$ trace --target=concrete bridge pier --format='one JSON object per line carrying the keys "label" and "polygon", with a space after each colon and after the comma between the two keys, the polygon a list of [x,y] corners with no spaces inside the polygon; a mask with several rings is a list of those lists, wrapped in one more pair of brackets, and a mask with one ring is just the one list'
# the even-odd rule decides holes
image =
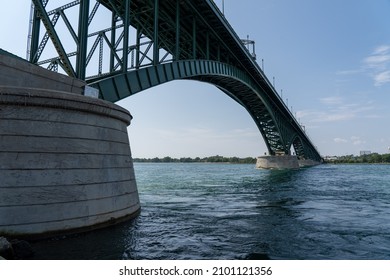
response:
{"label": "concrete bridge pier", "polygon": [[256,168],[263,169],[295,169],[299,168],[299,165],[297,156],[293,155],[265,155],[267,156],[263,156],[257,157]]}
{"label": "concrete bridge pier", "polygon": [[81,95],[85,82],[52,72],[0,52],[0,235],[27,238],[39,238],[53,235],[85,231],[114,224],[136,216],[139,212],[140,206],[127,130],[132,117],[128,111],[112,103]]}

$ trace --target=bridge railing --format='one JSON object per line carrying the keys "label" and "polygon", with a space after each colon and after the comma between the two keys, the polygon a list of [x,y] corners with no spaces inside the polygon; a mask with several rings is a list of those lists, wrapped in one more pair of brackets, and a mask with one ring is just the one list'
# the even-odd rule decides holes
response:
{"label": "bridge railing", "polygon": [[227,28],[234,37],[238,45],[239,44],[240,45],[242,50],[246,53],[247,57],[251,62],[258,72],[259,72],[269,88],[273,89],[273,93],[277,96],[279,102],[284,105],[284,109],[288,112],[290,112],[290,116],[294,119],[295,119],[288,107],[285,103],[283,99],[281,98],[273,84],[271,83],[264,71],[259,65],[248,49],[247,49],[242,41],[223,13],[218,6],[213,0],[207,0],[214,8],[214,9],[219,15],[224,24],[228,27]]}

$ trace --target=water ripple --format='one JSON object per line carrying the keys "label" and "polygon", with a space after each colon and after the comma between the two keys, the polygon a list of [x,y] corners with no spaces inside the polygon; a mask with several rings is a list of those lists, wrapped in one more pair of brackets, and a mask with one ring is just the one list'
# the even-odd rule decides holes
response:
{"label": "water ripple", "polygon": [[80,235],[54,239],[36,243],[37,258],[47,259],[269,259],[390,259],[390,165],[324,165],[308,169],[275,171],[254,169],[252,165],[206,164],[150,164],[135,164],[136,176],[143,210],[137,219],[114,227]]}

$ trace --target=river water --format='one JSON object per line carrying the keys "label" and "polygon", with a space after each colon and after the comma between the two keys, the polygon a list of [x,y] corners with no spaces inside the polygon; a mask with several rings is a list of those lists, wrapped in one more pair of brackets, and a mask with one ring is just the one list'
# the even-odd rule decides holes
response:
{"label": "river water", "polygon": [[296,170],[257,170],[253,165],[239,164],[172,163],[134,163],[142,208],[140,216],[134,220],[109,228],[92,232],[42,241],[33,244],[37,259],[268,259],[390,259],[390,165],[324,165]]}

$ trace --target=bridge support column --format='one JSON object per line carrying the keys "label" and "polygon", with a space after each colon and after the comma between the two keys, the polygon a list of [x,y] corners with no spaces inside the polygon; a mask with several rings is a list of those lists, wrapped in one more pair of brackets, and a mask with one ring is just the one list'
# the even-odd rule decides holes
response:
{"label": "bridge support column", "polygon": [[[128,111],[109,102],[81,95],[52,89],[64,89],[70,85],[77,92],[82,82],[62,75],[50,72],[21,60],[5,56],[0,55],[0,148],[0,235],[11,236],[22,236],[26,238],[45,237],[51,235],[84,231],[113,224],[133,217],[139,213],[140,205],[128,138],[127,127],[132,119]],[[26,80],[31,82],[32,88],[18,84]]]}
{"label": "bridge support column", "polygon": [[298,160],[296,156],[288,155],[279,155],[273,156],[269,155],[271,156],[261,156],[257,158],[256,167],[256,168],[265,169],[294,169],[299,168],[299,165]]}

